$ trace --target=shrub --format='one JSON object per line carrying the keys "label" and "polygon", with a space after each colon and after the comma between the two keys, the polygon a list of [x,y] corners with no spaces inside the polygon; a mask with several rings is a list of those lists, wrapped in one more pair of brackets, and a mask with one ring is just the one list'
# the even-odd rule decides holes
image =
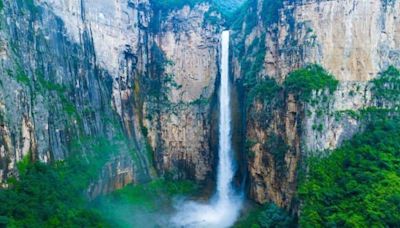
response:
{"label": "shrub", "polygon": [[332,93],[335,91],[338,85],[338,81],[334,77],[324,70],[321,66],[313,64],[297,70],[289,74],[287,78],[284,83],[285,88],[288,92],[293,93],[298,96],[299,99],[303,101],[307,101],[311,98],[312,92],[320,90],[327,89]]}
{"label": "shrub", "polygon": [[273,99],[280,90],[280,88],[276,81],[272,79],[265,79],[265,80],[260,83],[259,83],[252,88],[248,94],[248,104],[250,104],[256,99],[271,100]]}
{"label": "shrub", "polygon": [[398,117],[388,120],[388,115],[380,119],[375,118],[363,133],[359,134],[340,148],[334,151],[329,157],[322,159],[314,159],[310,161],[309,174],[307,179],[300,185],[299,196],[303,203],[301,210],[300,223],[301,227],[400,227],[400,206],[399,202],[400,190],[400,123]]}
{"label": "shrub", "polygon": [[254,208],[249,212],[241,219],[233,226],[237,228],[260,227],[270,228],[275,227],[294,227],[294,222],[292,217],[288,215],[285,211],[274,204],[270,203],[261,207]]}
{"label": "shrub", "polygon": [[244,84],[246,88],[251,88],[257,84],[258,82],[259,84],[257,77],[260,71],[263,69],[265,56],[266,54],[265,40],[265,36],[262,36],[262,37],[253,41],[246,53],[246,55],[250,57],[255,60],[249,60],[243,59],[241,62],[242,71],[245,72],[244,77]]}
{"label": "shrub", "polygon": [[273,155],[278,170],[283,171],[284,171],[285,167],[285,156],[289,149],[290,148],[284,140],[282,136],[272,133],[268,138],[265,144],[264,145],[267,151]]}
{"label": "shrub", "polygon": [[400,71],[391,65],[386,71],[380,73],[378,77],[372,81],[373,86],[372,91],[378,101],[384,101],[391,102],[398,101],[400,98]]}

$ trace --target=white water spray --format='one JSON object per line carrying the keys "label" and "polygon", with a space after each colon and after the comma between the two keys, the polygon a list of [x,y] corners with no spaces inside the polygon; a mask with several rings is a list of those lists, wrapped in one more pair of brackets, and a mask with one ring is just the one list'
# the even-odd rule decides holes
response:
{"label": "white water spray", "polygon": [[228,202],[233,193],[231,192],[232,190],[231,183],[233,178],[234,172],[232,161],[231,134],[231,115],[230,102],[229,79],[229,31],[224,31],[222,34],[222,45],[221,68],[221,80],[219,100],[220,104],[219,129],[219,162],[218,167],[217,190],[217,198],[222,202]]}
{"label": "white water spray", "polygon": [[237,218],[242,204],[242,197],[236,193],[232,185],[235,169],[233,163],[233,154],[231,142],[231,116],[230,101],[229,78],[229,31],[224,31],[222,35],[221,76],[221,82],[219,94],[220,109],[219,120],[219,157],[217,183],[217,189],[216,194],[213,199],[209,204],[202,204],[190,201],[176,206],[178,213],[173,217],[172,221],[175,226],[182,227],[228,227],[233,225]]}

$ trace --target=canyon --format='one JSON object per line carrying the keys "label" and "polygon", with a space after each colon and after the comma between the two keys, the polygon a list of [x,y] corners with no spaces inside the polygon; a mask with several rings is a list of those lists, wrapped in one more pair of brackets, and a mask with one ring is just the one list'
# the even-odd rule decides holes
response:
{"label": "canyon", "polygon": [[[28,162],[67,165],[88,199],[92,200],[130,185],[144,184],[160,178],[176,181],[189,180],[213,190],[218,183],[220,130],[221,82],[222,31],[229,30],[231,34],[227,80],[232,113],[231,128],[232,158],[236,161],[237,171],[232,177],[235,188],[244,188],[244,195],[252,202],[262,205],[271,202],[297,217],[301,211],[297,193],[302,173],[309,168],[306,161],[313,158],[324,158],[365,129],[368,124],[353,114],[369,109],[390,109],[398,107],[398,100],[379,97],[375,89],[375,80],[390,67],[400,68],[400,2],[395,0],[251,0],[242,3],[234,1],[233,17],[228,15],[226,7],[211,1],[192,1],[112,0],[2,0],[0,18],[0,187],[7,188],[10,184],[8,180],[19,176],[19,165]],[[294,90],[290,80],[297,70],[303,69],[312,74],[332,77],[331,85],[311,90],[308,97],[303,97]]]}

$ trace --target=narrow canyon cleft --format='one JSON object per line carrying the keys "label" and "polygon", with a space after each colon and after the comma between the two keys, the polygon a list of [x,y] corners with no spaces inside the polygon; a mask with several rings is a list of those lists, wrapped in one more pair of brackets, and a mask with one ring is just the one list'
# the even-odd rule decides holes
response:
{"label": "narrow canyon cleft", "polygon": [[242,204],[242,195],[234,187],[232,182],[236,170],[233,156],[231,130],[231,116],[230,99],[229,76],[229,41],[230,35],[229,31],[223,31],[221,39],[222,48],[221,55],[221,73],[219,97],[220,108],[219,111],[219,155],[216,192],[208,204],[204,204],[192,201],[188,201],[175,207],[179,209],[177,213],[172,219],[173,225],[188,227],[228,227],[234,224],[239,214]]}

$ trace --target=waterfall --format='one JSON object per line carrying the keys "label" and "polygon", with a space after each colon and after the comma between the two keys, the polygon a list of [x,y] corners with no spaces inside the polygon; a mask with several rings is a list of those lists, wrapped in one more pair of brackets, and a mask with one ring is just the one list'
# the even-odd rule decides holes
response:
{"label": "waterfall", "polygon": [[231,132],[231,112],[230,103],[229,80],[229,31],[223,31],[222,36],[221,72],[221,82],[219,94],[219,100],[220,106],[219,113],[219,162],[218,167],[217,190],[217,196],[220,201],[227,201],[231,195],[231,184],[234,173],[232,162]]}
{"label": "waterfall", "polygon": [[229,31],[223,31],[221,39],[221,77],[219,95],[219,101],[220,105],[219,114],[219,157],[217,179],[216,194],[211,200],[209,204],[201,204],[193,201],[185,202],[176,206],[178,213],[173,217],[172,222],[175,226],[184,227],[228,227],[233,225],[237,218],[242,204],[242,196],[236,192],[232,184],[235,171],[233,160],[233,154],[231,140],[231,115],[230,100],[229,77],[229,41],[230,35]]}

